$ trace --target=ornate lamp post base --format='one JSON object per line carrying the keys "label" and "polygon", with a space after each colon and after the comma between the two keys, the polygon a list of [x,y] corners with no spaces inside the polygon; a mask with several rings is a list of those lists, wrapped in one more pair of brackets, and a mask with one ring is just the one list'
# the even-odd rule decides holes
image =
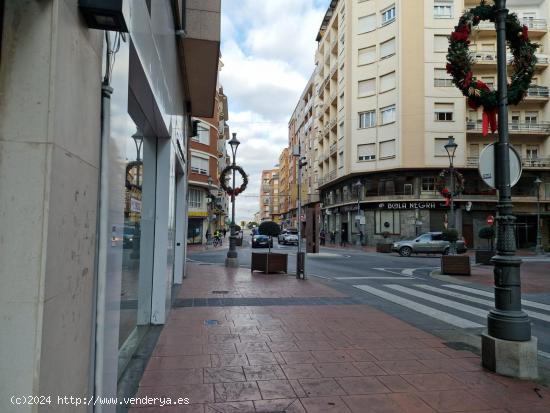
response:
{"label": "ornate lamp post base", "polygon": [[504,340],[491,336],[484,332],[482,335],[482,364],[484,368],[502,375],[526,379],[534,379],[538,378],[537,362],[537,337],[531,337],[529,341],[514,341]]}
{"label": "ornate lamp post base", "polygon": [[238,268],[239,266],[238,254],[236,250],[236,239],[234,235],[231,235],[229,239],[230,240],[230,244],[225,261],[225,267],[234,268]]}

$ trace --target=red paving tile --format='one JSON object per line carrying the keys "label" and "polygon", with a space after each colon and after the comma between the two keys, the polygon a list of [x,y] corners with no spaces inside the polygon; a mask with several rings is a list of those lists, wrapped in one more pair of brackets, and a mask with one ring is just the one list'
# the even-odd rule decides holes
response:
{"label": "red paving tile", "polygon": [[[172,311],[142,378],[137,396],[168,397],[189,397],[192,404],[184,406],[132,408],[131,412],[205,413],[222,412],[351,413],[433,413],[454,412],[481,413],[550,413],[550,391],[530,382],[514,380],[482,371],[478,355],[449,348],[439,339],[366,305],[309,306],[233,307],[195,307],[177,308]],[[192,271],[180,296],[205,298],[214,290],[228,290],[231,296],[334,297],[342,295],[314,281],[296,282],[295,277],[252,275],[247,271],[227,271],[211,266],[202,268],[199,278]],[[219,325],[206,327],[203,320],[219,320]]]}

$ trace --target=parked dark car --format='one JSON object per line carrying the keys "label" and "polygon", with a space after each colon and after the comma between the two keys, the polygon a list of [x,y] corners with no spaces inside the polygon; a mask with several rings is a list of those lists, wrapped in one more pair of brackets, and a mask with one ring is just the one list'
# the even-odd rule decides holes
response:
{"label": "parked dark car", "polygon": [[252,248],[264,248],[273,247],[273,240],[268,237],[269,236],[263,235],[254,235],[252,239]]}
{"label": "parked dark car", "polygon": [[[421,253],[433,254],[434,253],[440,253],[444,255],[448,254],[450,250],[450,242],[443,239],[442,232],[431,232],[423,234],[412,240],[404,240],[395,242],[392,247],[393,251],[397,252],[402,256],[407,257],[414,253],[416,254]],[[457,240],[456,245],[457,253],[465,253],[467,250],[464,240]]]}
{"label": "parked dark car", "polygon": [[286,228],[288,229],[283,229],[279,235],[278,236],[278,243],[283,244],[284,242],[284,237],[288,234],[292,234],[296,235],[298,234],[298,230],[294,228]]}

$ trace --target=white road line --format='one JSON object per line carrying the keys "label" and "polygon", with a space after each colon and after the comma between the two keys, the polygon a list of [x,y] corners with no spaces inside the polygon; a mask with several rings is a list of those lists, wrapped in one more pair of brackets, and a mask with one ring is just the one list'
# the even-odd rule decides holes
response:
{"label": "white road line", "polygon": [[[494,298],[494,293],[482,290],[466,287],[459,285],[449,284],[448,284],[442,286],[446,287],[467,292],[487,297]],[[540,303],[528,300],[521,299],[523,305],[548,311],[550,311],[550,305]]]}
{"label": "white road line", "polygon": [[454,301],[439,297],[409,288],[398,285],[384,285],[387,287],[416,297],[421,298],[427,301],[433,302],[437,304],[445,306],[467,313],[481,317],[486,318],[488,312],[484,309],[481,309],[463,304]]}
{"label": "white road line", "polygon": [[401,271],[398,272],[394,271],[390,271],[390,269],[382,268],[372,268],[375,270],[389,273],[397,275],[402,275]]}
{"label": "white road line", "polygon": [[374,295],[418,312],[460,328],[474,328],[483,327],[483,325],[453,315],[418,303],[396,295],[365,285],[353,285],[357,288]]}
{"label": "white road line", "polygon": [[[494,301],[485,300],[480,298],[470,296],[452,291],[445,290],[427,285],[418,285],[420,284],[414,286],[421,288],[438,293],[450,296],[472,302],[488,306],[490,308],[494,306]],[[524,310],[530,317],[548,322],[550,322],[550,316],[540,313],[524,309]]]}
{"label": "white road line", "polygon": [[389,277],[379,276],[360,276],[358,277],[336,277],[333,279],[342,280],[358,280],[379,279],[386,279],[405,280],[414,280],[413,278],[407,277],[395,277],[387,276]]}
{"label": "white road line", "polygon": [[329,280],[335,279],[333,278],[324,276],[313,274],[308,273],[308,274],[306,275],[315,277]]}
{"label": "white road line", "polygon": [[549,353],[542,351],[538,351],[538,353],[539,355],[550,359],[550,353]]}

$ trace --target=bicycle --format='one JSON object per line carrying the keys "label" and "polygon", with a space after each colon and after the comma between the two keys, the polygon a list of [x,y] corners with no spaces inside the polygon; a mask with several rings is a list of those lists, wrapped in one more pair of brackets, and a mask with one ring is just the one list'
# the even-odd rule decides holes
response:
{"label": "bicycle", "polygon": [[217,237],[216,236],[213,240],[213,246],[216,247],[222,246],[222,239]]}

